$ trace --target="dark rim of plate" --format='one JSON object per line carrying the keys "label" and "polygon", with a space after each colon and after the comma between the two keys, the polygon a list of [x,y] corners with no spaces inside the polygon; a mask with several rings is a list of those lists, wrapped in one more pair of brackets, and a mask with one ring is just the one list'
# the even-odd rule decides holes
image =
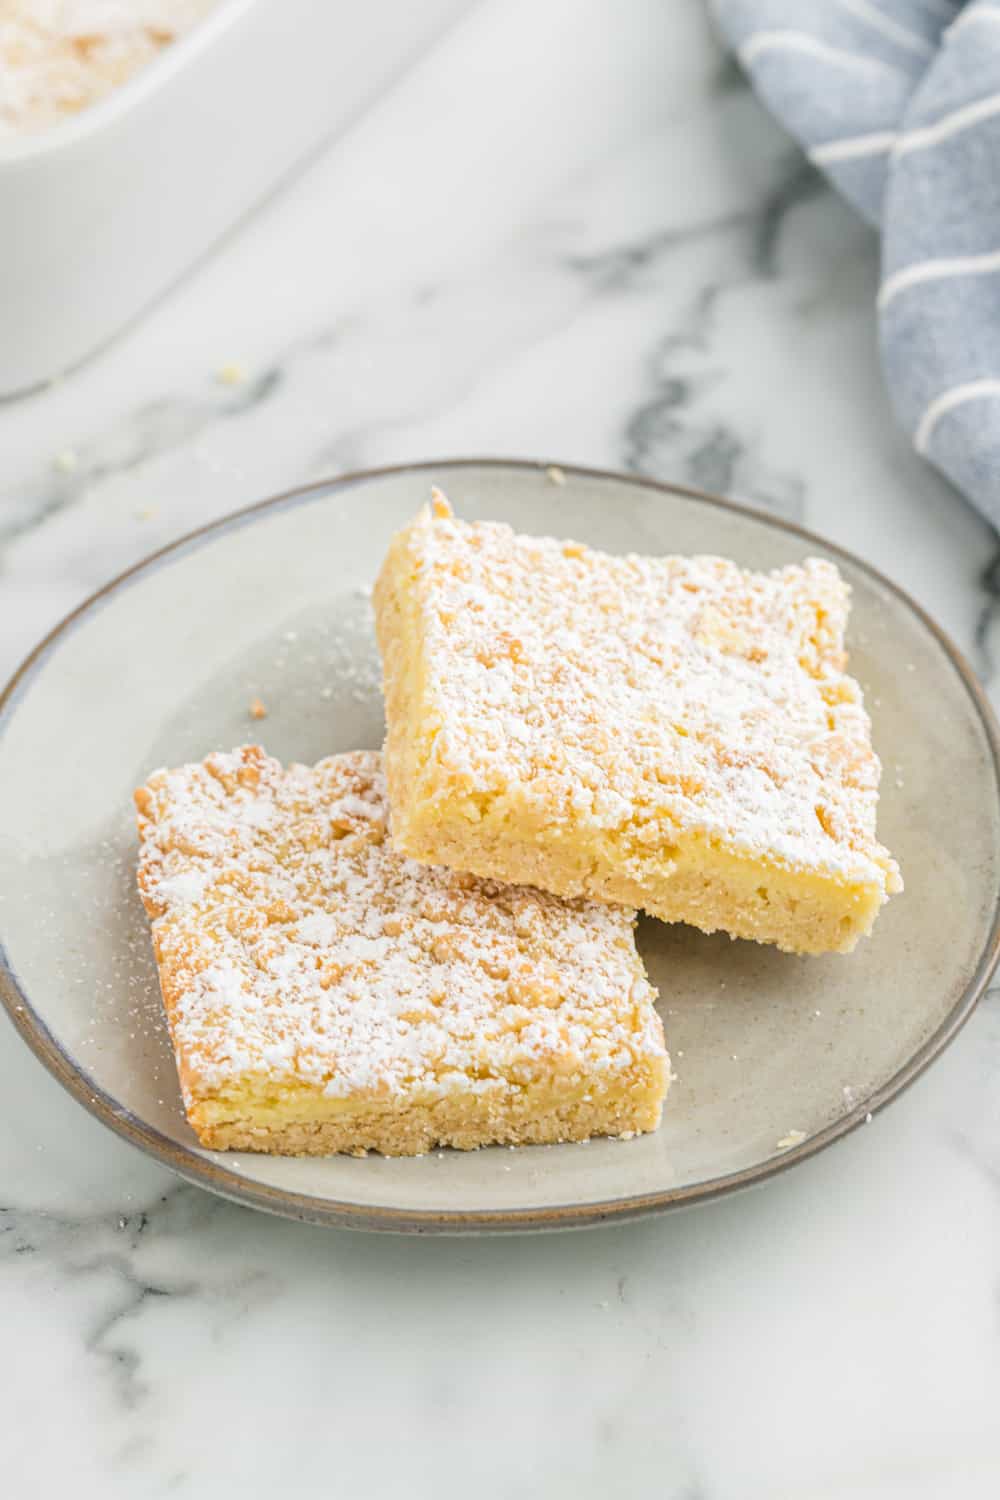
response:
{"label": "dark rim of plate", "polygon": [[[941,1025],[891,1078],[837,1121],[778,1156],[719,1178],[637,1196],[544,1208],[477,1209],[459,1211],[394,1209],[326,1199],[251,1182],[196,1149],[177,1142],[137,1117],[88,1077],[54,1037],[35,1010],[7,960],[0,933],[0,997],[17,1031],[56,1080],[100,1122],[187,1180],[242,1204],[303,1221],[359,1229],[420,1233],[498,1232],[583,1227],[709,1201],[767,1180],[809,1158],[857,1128],[914,1082],[960,1031],[983,994],[1000,957],[1000,891],[989,936],[970,981]],[[275,510],[346,492],[360,484],[391,475],[435,476],[482,468],[556,473],[583,479],[628,485],[740,513],[816,546],[867,574],[922,622],[950,660],[975,705],[990,746],[994,775],[1000,789],[1000,730],[990,704],[964,656],[937,623],[906,592],[871,565],[807,529],[772,514],[695,489],[630,474],[546,461],[469,458],[414,462],[369,469],[299,487],[231,513],[190,532],[133,565],[90,596],[50,631],[26,658],[0,695],[0,730],[15,709],[17,701],[61,639],[108,598],[172,558]]]}

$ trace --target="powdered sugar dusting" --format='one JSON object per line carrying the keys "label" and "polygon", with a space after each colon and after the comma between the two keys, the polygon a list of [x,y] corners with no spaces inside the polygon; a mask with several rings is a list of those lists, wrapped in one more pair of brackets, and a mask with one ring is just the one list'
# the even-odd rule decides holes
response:
{"label": "powdered sugar dusting", "polygon": [[472,1089],[521,1084],[555,1070],[627,1068],[639,1056],[663,1056],[662,1032],[634,945],[632,912],[583,902],[564,903],[536,891],[507,887],[417,865],[390,848],[380,755],[367,751],[332,757],[313,768],[281,765],[254,746],[156,775],[137,793],[141,840],[139,883],[149,914],[186,1101],[249,1075],[307,1082],[333,1095],[418,1089],[437,1097],[460,1079]]}
{"label": "powdered sugar dusting", "polygon": [[507,525],[458,521],[440,496],[405,533],[418,599],[436,760],[484,801],[513,794],[548,826],[585,824],[640,846],[659,847],[687,833],[701,834],[743,855],[899,889],[898,869],[874,836],[880,771],[859,686],[843,671],[848,590],[833,564],[814,559],[770,573],[751,573],[720,557],[611,557],[575,543],[516,535]]}
{"label": "powdered sugar dusting", "polygon": [[194,905],[203,898],[209,881],[207,872],[189,868],[173,875],[163,877],[158,882],[157,897],[168,905],[178,904],[183,906]]}

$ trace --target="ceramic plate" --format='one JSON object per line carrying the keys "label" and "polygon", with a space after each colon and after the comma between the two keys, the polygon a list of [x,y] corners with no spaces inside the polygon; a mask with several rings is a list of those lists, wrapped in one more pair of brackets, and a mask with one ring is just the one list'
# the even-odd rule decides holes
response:
{"label": "ceramic plate", "polygon": [[[864,564],[779,521],[697,494],[612,475],[568,469],[560,485],[535,464],[461,462],[368,473],[298,491],[208,527],[134,568],[84,605],[35,651],[0,701],[0,989],[17,1028],[49,1069],[100,1120],[189,1179],[249,1204],[305,1219],[371,1228],[445,1230],[551,1227],[625,1217],[711,1197],[762,1179],[817,1152],[891,1099],[931,1061],[970,1014],[998,952],[998,738],[990,711],[957,652],[913,603]],[[384,725],[368,592],[391,534],[418,509],[437,480],[463,516],[501,518],[521,530],[569,535],[610,551],[719,553],[760,569],[818,554],[834,558],[853,587],[850,659],[866,691],[885,771],[879,834],[900,860],[907,886],[852,957],[805,958],[646,921],[638,933],[678,1075],[658,1133],[628,1142],[432,1154],[421,1159],[287,1159],[201,1150],[183,1117],[144,916],[134,888],[135,839],[131,792],[150,770],[259,738],[279,758],[312,761],[335,751],[379,745]],[[247,706],[258,695],[270,711],[254,724]]]}

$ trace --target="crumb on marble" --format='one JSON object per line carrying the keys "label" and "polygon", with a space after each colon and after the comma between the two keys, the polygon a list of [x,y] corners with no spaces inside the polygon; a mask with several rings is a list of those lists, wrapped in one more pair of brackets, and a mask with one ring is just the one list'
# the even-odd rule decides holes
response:
{"label": "crumb on marble", "polygon": [[217,379],[219,383],[228,386],[235,386],[241,384],[246,378],[246,371],[243,365],[235,361],[229,361],[220,366],[217,372]]}
{"label": "crumb on marble", "polygon": [[565,473],[563,469],[556,465],[550,465],[546,467],[545,474],[550,483],[556,486],[561,487],[565,486],[567,481]]}
{"label": "crumb on marble", "polygon": [[791,1148],[800,1144],[806,1139],[805,1132],[799,1129],[792,1129],[777,1142],[777,1148],[782,1150]]}
{"label": "crumb on marble", "polygon": [[259,697],[255,696],[250,702],[248,710],[250,717],[255,720],[259,720],[267,717],[268,713],[267,707]]}

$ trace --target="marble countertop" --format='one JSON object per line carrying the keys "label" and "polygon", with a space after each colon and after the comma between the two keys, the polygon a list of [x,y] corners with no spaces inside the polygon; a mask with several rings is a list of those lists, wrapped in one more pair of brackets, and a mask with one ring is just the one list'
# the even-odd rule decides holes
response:
{"label": "marble countertop", "polygon": [[[485,0],[136,328],[89,365],[39,394],[0,408],[0,672],[4,677],[55,619],[132,561],[205,520],[299,482],[361,466],[436,456],[510,454],[628,469],[711,488],[791,516],[859,552],[905,586],[953,633],[988,682],[994,670],[1000,574],[993,532],[913,455],[894,425],[880,381],[873,317],[878,245],[767,118],[716,44],[697,0]],[[621,1227],[536,1238],[424,1241],[326,1231],[258,1216],[181,1184],[84,1116],[4,1026],[0,1054],[0,1282],[3,1490],[14,1500],[65,1493],[110,1497],[316,1495],[653,1495],[666,1500],[982,1500],[1000,1490],[1000,989],[931,1072],[868,1128],[766,1187],[717,1205]],[[217,378],[234,361],[247,372],[237,385]]]}

